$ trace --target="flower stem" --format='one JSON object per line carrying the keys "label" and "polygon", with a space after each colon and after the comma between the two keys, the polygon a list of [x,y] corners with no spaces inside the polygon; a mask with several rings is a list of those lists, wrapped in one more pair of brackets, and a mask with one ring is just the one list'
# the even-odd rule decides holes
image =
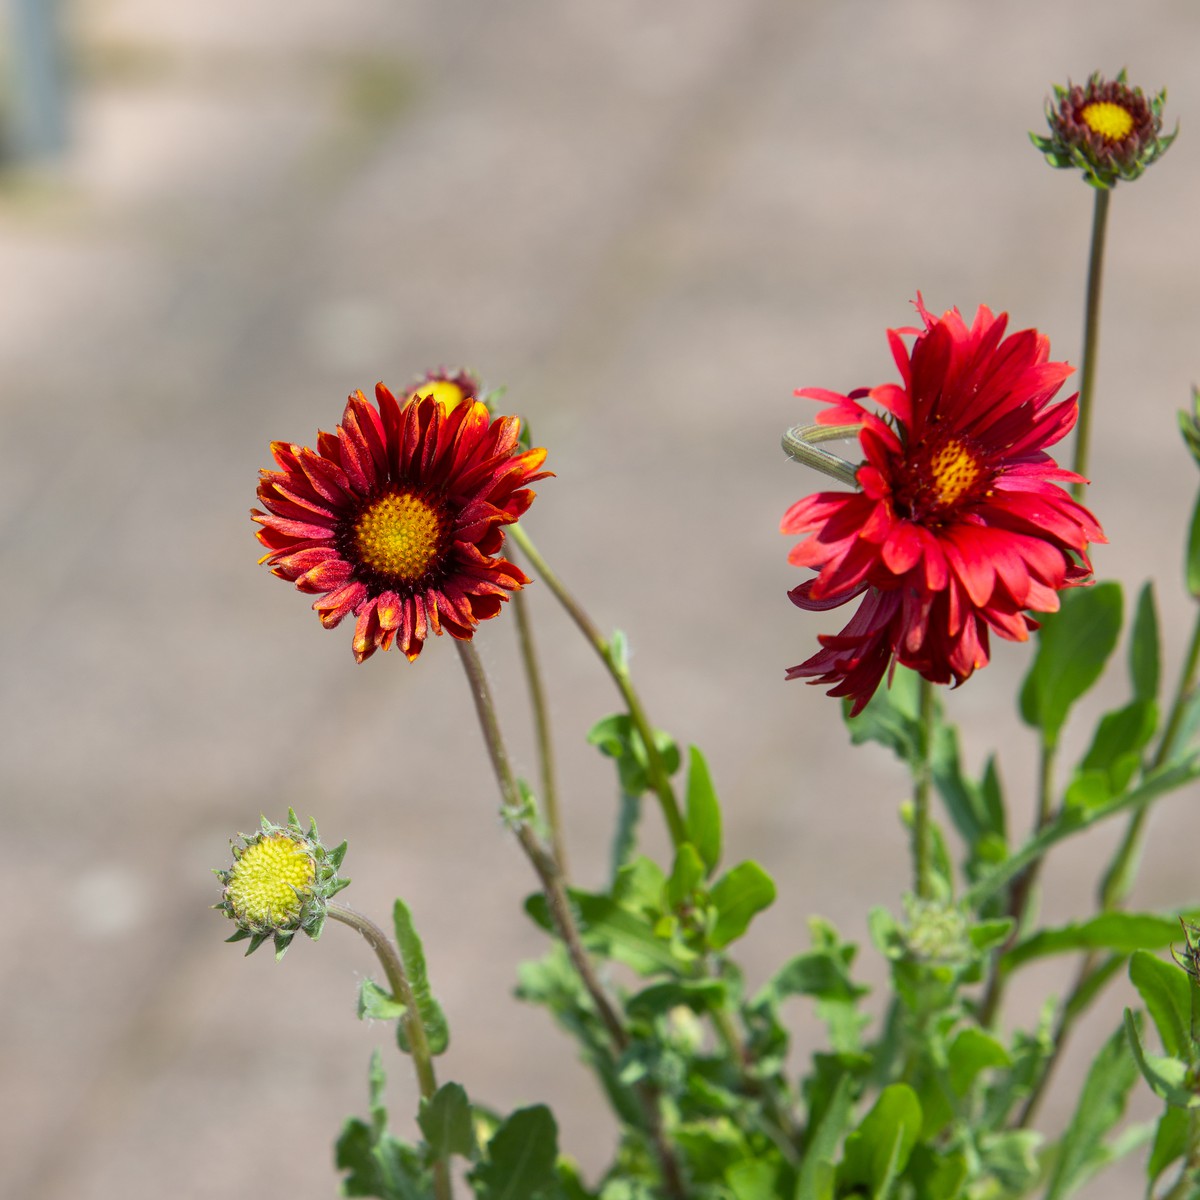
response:
{"label": "flower stem", "polygon": [[933,887],[931,868],[931,833],[929,821],[929,812],[932,772],[932,746],[934,734],[935,707],[933,684],[921,677],[920,686],[919,717],[922,741],[920,762],[915,772],[913,803],[913,830],[914,884],[916,895],[921,899],[932,899]]}
{"label": "flower stem", "polygon": [[603,638],[587,613],[547,564],[520,525],[513,525],[508,528],[510,535],[601,659],[621,694],[632,722],[645,749],[649,780],[658,800],[674,846],[678,848],[687,838],[687,831],[668,775],[654,739],[653,731],[625,666],[614,653],[611,644]]}
{"label": "flower stem", "polygon": [[[422,1098],[431,1102],[437,1090],[436,1076],[428,1041],[416,1001],[399,952],[391,940],[370,918],[336,901],[329,901],[327,907],[327,916],[352,928],[361,934],[374,951],[384,971],[393,999],[404,1006],[403,1020]],[[451,1200],[453,1194],[448,1162],[438,1157],[433,1163],[434,1187],[437,1200]]]}
{"label": "flower stem", "polygon": [[[1078,474],[1086,476],[1088,471],[1092,400],[1095,381],[1101,294],[1107,222],[1111,188],[1096,188],[1087,279],[1083,353],[1078,404],[1079,414],[1076,430],[1073,470]],[[1082,501],[1086,484],[1076,482],[1072,487],[1073,498],[1078,502]]]}
{"label": "flower stem", "polygon": [[[521,797],[504,743],[486,673],[472,641],[455,641],[471,688],[483,735],[502,796],[502,810],[512,821],[514,831],[541,884],[552,923],[601,1020],[618,1055],[629,1047],[630,1038],[601,984],[586,953],[561,872],[552,852],[542,844],[523,818]],[[658,1095],[648,1084],[638,1086],[648,1132],[662,1171],[666,1193],[675,1200],[687,1200],[680,1166],[664,1133]]]}
{"label": "flower stem", "polygon": [[530,694],[539,762],[541,793],[555,859],[564,878],[568,878],[568,871],[565,839],[558,796],[554,753],[549,721],[549,712],[529,614],[527,598],[521,590],[512,595],[521,654]]}

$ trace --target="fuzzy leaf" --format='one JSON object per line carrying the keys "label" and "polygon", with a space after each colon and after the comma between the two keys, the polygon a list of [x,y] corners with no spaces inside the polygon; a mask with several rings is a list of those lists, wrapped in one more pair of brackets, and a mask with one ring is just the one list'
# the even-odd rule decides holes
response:
{"label": "fuzzy leaf", "polygon": [[549,1109],[542,1104],[515,1111],[495,1132],[486,1147],[486,1160],[471,1173],[471,1180],[478,1185],[477,1194],[483,1200],[528,1200],[554,1183],[557,1154],[557,1127]]}
{"label": "fuzzy leaf", "polygon": [[717,918],[709,939],[712,949],[720,949],[741,937],[745,932],[754,916],[771,905],[776,897],[775,884],[769,875],[754,861],[746,861],[733,868],[720,878],[711,890],[710,899],[717,912]]}
{"label": "fuzzy leaf", "polygon": [[[428,980],[422,944],[414,926],[410,912],[402,900],[396,898],[393,911],[396,940],[414,998],[418,1013],[428,1041],[431,1054],[436,1056],[445,1052],[449,1044],[449,1029],[442,1008],[432,994]],[[411,1052],[403,1022],[399,1022],[397,1029],[400,1048],[407,1053]]]}
{"label": "fuzzy leaf", "polygon": [[1138,991],[1155,1025],[1167,1054],[1187,1059],[1193,1054],[1190,1031],[1193,982],[1181,967],[1139,949],[1131,958],[1129,968],[1130,979]]}
{"label": "fuzzy leaf", "polygon": [[720,807],[705,758],[697,747],[693,746],[689,748],[689,765],[686,800],[686,827],[689,841],[695,846],[709,874],[715,869],[720,859],[722,846],[722,831]]}
{"label": "fuzzy leaf", "polygon": [[1056,745],[1060,731],[1072,706],[1095,684],[1116,644],[1122,621],[1122,592],[1119,584],[1111,582],[1065,591],[1060,595],[1060,611],[1041,615],[1037,655],[1020,692],[1020,713],[1027,724],[1041,729],[1046,745]]}
{"label": "fuzzy leaf", "polygon": [[417,1121],[435,1158],[446,1159],[453,1153],[469,1159],[474,1155],[476,1149],[470,1102],[462,1085],[452,1082],[441,1086],[430,1100],[422,1099]]}
{"label": "fuzzy leaf", "polygon": [[897,1178],[903,1173],[921,1130],[922,1110],[916,1093],[905,1084],[893,1084],[883,1089],[874,1105],[855,1131],[846,1137],[842,1162],[838,1170],[839,1184],[864,1185],[872,1198],[888,1197]]}
{"label": "fuzzy leaf", "polygon": [[1103,1140],[1122,1118],[1129,1093],[1137,1079],[1137,1067],[1130,1053],[1125,1027],[1119,1027],[1098,1053],[1087,1075],[1075,1113],[1062,1139],[1046,1195],[1046,1200],[1061,1200],[1073,1192],[1092,1174],[1111,1159],[1112,1153]]}

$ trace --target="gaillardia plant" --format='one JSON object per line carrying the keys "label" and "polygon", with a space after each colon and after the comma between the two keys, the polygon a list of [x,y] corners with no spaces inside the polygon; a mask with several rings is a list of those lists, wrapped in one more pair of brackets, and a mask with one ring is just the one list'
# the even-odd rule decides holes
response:
{"label": "gaillardia plant", "polygon": [[1162,110],[1166,100],[1166,89],[1148,99],[1139,87],[1129,87],[1124,69],[1111,81],[1095,71],[1084,85],[1054,86],[1054,100],[1047,100],[1046,115],[1051,132],[1049,137],[1030,132],[1030,139],[1054,167],[1079,169],[1090,186],[1105,189],[1113,187],[1118,180],[1130,181],[1138,177],[1171,146],[1178,131],[1162,137]]}
{"label": "gaillardia plant", "polygon": [[347,849],[345,841],[331,851],[322,844],[314,819],[306,831],[290,808],[286,825],[278,826],[262,817],[260,829],[251,835],[238,834],[241,844],[231,841],[233,864],[228,870],[214,870],[223,885],[222,899],[216,906],[239,926],[228,942],[250,939],[247,955],[269,938],[273,938],[277,957],[282,957],[297,931],[317,939],[326,919],[328,901],[351,882],[337,874]]}
{"label": "gaillardia plant", "polygon": [[503,527],[518,520],[535,497],[528,485],[547,476],[544,449],[519,450],[519,418],[492,417],[483,403],[466,394],[462,378],[446,376],[418,386],[402,404],[383,384],[377,384],[375,406],[360,392],[350,396],[336,433],[319,432],[316,451],[282,441],[271,444],[278,470],[263,470],[257,494],[266,511],[251,510],[274,574],[319,597],[313,606],[325,628],[333,628],[349,615],[357,617],[352,649],[358,663],[394,644],[412,661],[417,658],[430,631],[469,641],[479,621],[496,616],[507,596],[529,582],[524,572],[499,554],[505,540]]}
{"label": "gaillardia plant", "polygon": [[[819,424],[855,427],[864,457],[854,492],[821,492],[794,503],[781,522],[784,534],[809,534],[788,556],[793,565],[815,569],[819,574],[788,592],[797,607],[826,610],[862,596],[860,608],[840,634],[820,637],[823,649],[786,674],[833,686],[830,695],[852,697],[854,713],[864,708],[890,666],[903,664],[933,683],[961,683],[989,660],[989,631],[1022,642],[1038,624],[1026,613],[1057,610],[1057,590],[1083,582],[1091,572],[1085,549],[1105,537],[1092,515],[1057,485],[1079,479],[1057,465],[1045,450],[1069,433],[1076,419],[1075,399],[1050,403],[1072,368],[1049,360],[1049,340],[1030,329],[1004,337],[1008,317],[980,307],[969,329],[956,308],[934,318],[917,299],[925,330],[889,330],[888,338],[903,382],[841,394],[817,388],[800,389],[796,394],[831,404],[817,419]],[[901,338],[916,332],[911,356]],[[869,396],[883,414],[858,403]]]}

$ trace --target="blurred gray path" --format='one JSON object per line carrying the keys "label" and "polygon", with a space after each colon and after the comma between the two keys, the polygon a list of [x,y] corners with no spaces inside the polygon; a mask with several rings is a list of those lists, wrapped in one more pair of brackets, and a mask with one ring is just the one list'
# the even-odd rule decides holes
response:
{"label": "blurred gray path", "polygon": [[[1150,89],[1167,83],[1184,134],[1160,166],[1113,202],[1092,504],[1110,533],[1097,570],[1134,584],[1156,574],[1172,663],[1192,618],[1177,585],[1184,516],[1197,482],[1172,427],[1199,370],[1196,305],[1200,8],[1179,0],[1136,13],[1113,0],[975,7],[934,0],[573,5],[291,0],[176,6],[141,0],[80,0],[69,10],[78,102],[73,154],[55,170],[0,180],[0,545],[11,604],[0,637],[0,790],[10,914],[0,938],[0,1194],[34,1200],[335,1195],[329,1146],[343,1117],[365,1111],[368,1054],[386,1034],[353,1021],[356,982],[372,965],[347,931],[243,962],[211,906],[230,835],[292,805],[350,844],[351,903],[382,916],[397,893],[413,907],[455,1039],[441,1071],[500,1108],[545,1099],[560,1109],[563,1146],[594,1168],[612,1137],[592,1084],[545,1018],[510,999],[517,963],[542,947],[519,913],[532,880],[503,830],[452,647],[438,642],[412,667],[394,654],[355,668],[346,631],[322,632],[305,600],[259,568],[247,510],[272,437],[305,442],[338,420],[346,392],[383,379],[398,388],[429,365],[468,363],[508,389],[555,469],[525,524],[603,627],[623,627],[655,721],[705,749],[727,808],[727,856],[757,856],[780,881],[780,901],[745,944],[752,982],[806,941],[805,916],[819,911],[861,939],[869,906],[896,904],[908,881],[896,817],[904,780],[882,754],[848,754],[833,702],[781,677],[830,623],[792,610],[779,514],[818,482],[782,459],[778,433],[810,410],[790,397],[801,384],[845,389],[893,377],[883,330],[907,323],[918,287],[933,310],[985,302],[1049,333],[1055,355],[1076,361],[1090,192],[1044,166],[1027,142],[1051,82],[1123,65]],[[585,885],[602,875],[614,802],[581,737],[617,700],[567,623],[536,587],[531,594],[552,682],[573,859]],[[1022,820],[1030,751],[1007,699],[1027,660],[1010,648],[953,699],[974,762],[998,740]],[[1156,814],[1141,902],[1195,902],[1193,794]],[[1087,909],[1095,864],[1116,831],[1103,831],[1047,871],[1046,910],[1061,917]],[[497,620],[477,638],[511,711],[519,770],[534,775],[509,621]],[[402,1060],[389,1054],[393,1110],[404,1129],[416,1091]],[[800,1048],[818,1038],[809,1014],[796,1010]],[[1116,1025],[1117,993],[1089,1033]]]}

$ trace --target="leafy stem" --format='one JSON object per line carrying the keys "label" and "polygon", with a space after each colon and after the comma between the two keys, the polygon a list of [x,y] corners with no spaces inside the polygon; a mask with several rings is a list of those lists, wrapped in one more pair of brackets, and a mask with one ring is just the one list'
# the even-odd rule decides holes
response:
{"label": "leafy stem", "polygon": [[[414,994],[400,954],[391,939],[367,916],[336,901],[328,901],[327,916],[356,930],[367,942],[375,953],[384,972],[393,999],[404,1006],[404,1012],[400,1019],[404,1025],[421,1095],[427,1101],[432,1101],[437,1089],[436,1075],[429,1043]],[[433,1163],[435,1200],[451,1200],[453,1191],[447,1160],[438,1156]]]}

